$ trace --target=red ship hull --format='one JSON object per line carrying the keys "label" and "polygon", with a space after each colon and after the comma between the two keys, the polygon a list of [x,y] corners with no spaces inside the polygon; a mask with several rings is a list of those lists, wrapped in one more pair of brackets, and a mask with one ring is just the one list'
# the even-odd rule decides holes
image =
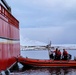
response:
{"label": "red ship hull", "polygon": [[39,59],[35,59],[27,58],[19,57],[18,60],[21,64],[23,64],[26,68],[31,67],[76,67],[76,61],[74,60],[48,60],[50,59],[45,60]]}
{"label": "red ship hull", "polygon": [[11,15],[11,13],[9,13],[0,3],[0,72],[4,70],[6,70],[14,64],[15,64],[17,60],[15,59],[18,58],[20,55],[20,46],[19,39],[20,41],[19,36],[19,22],[16,18]]}

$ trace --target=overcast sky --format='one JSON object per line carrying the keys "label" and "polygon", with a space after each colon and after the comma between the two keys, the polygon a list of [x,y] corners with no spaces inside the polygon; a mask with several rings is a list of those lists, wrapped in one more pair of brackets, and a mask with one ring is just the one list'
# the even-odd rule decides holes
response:
{"label": "overcast sky", "polygon": [[31,40],[35,40],[47,43],[51,40],[53,44],[75,44],[76,42],[76,0],[6,0],[9,5],[11,6],[12,10],[12,14],[19,20],[20,24],[20,34],[24,39],[29,38]]}

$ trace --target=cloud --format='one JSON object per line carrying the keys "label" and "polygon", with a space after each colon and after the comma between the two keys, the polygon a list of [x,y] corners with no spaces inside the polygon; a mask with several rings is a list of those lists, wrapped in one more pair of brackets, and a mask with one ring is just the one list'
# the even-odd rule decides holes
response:
{"label": "cloud", "polygon": [[[52,43],[57,44],[55,43],[62,44],[75,44],[76,38],[75,31],[76,31],[75,27],[76,29],[76,25],[72,25],[74,26],[65,26],[61,27],[63,26],[51,27],[47,28],[49,27],[43,28],[21,28],[20,32],[21,31],[20,33],[24,36],[22,37],[26,37],[26,36],[31,39],[34,40],[34,39],[40,41],[47,43],[50,41],[52,41]],[[25,32],[25,33],[24,34],[24,32]]]}
{"label": "cloud", "polygon": [[28,38],[24,38],[21,34],[20,37],[20,45],[23,46],[44,46],[45,45],[46,47],[47,43],[41,42],[36,40],[32,40]]}
{"label": "cloud", "polygon": [[12,1],[8,0],[8,1],[12,8],[13,9],[12,12],[17,18],[20,22],[20,27],[28,27],[26,28],[31,27],[29,28],[34,27],[44,27],[48,26],[47,27],[51,26],[55,26],[62,25],[64,22],[64,25],[67,21],[72,20],[76,20],[76,15],[75,17],[76,9],[75,11],[76,7],[76,0],[24,0],[26,1],[22,0],[21,1],[17,0],[14,0]]}
{"label": "cloud", "polygon": [[[27,37],[32,39],[33,41],[34,39],[40,41],[47,43],[51,40],[54,41],[54,40],[57,41],[55,39],[59,37],[59,36],[63,31],[61,27],[56,27],[58,28],[51,27],[53,28],[23,28],[20,30],[23,37],[26,37],[27,35]],[[25,33],[24,34],[24,32],[25,32]],[[26,35],[25,36],[25,34],[26,34]]]}
{"label": "cloud", "polygon": [[75,33],[76,31],[76,0],[19,0],[21,1],[17,0],[8,0],[7,3],[8,1],[9,5],[11,5],[12,10],[12,14],[20,21],[20,34],[22,34],[24,38],[26,37],[33,40],[39,40],[37,41],[47,42],[48,40],[50,41],[51,39],[53,43],[75,43],[76,39]]}

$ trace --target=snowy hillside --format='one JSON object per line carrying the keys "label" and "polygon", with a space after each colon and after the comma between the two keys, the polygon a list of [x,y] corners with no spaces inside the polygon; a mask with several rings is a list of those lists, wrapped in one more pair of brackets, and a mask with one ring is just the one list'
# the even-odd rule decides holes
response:
{"label": "snowy hillside", "polygon": [[76,44],[52,44],[51,46],[55,48],[58,48],[63,49],[63,48],[71,50],[71,49],[75,49],[76,51]]}
{"label": "snowy hillside", "polygon": [[[23,46],[46,46],[47,44],[46,43],[34,40],[31,40],[27,38],[22,38],[24,37],[20,36],[20,45]],[[64,49],[62,48],[69,49],[76,49],[76,44],[51,44],[52,47],[57,48]]]}
{"label": "snowy hillside", "polygon": [[25,46],[43,46],[48,45],[46,43],[34,40],[31,40],[27,38],[22,38],[24,37],[20,36],[20,45]]}

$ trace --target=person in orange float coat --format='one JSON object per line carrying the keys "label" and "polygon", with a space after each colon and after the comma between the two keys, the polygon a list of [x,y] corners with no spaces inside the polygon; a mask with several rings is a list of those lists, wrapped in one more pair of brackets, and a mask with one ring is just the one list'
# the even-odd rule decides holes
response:
{"label": "person in orange float coat", "polygon": [[61,58],[61,52],[62,51],[58,50],[58,60],[62,59]]}
{"label": "person in orange float coat", "polygon": [[64,48],[63,50],[63,60],[67,60],[68,54],[68,53]]}
{"label": "person in orange float coat", "polygon": [[55,56],[55,58],[53,59],[58,60],[58,48],[56,48],[55,52],[54,50]]}

